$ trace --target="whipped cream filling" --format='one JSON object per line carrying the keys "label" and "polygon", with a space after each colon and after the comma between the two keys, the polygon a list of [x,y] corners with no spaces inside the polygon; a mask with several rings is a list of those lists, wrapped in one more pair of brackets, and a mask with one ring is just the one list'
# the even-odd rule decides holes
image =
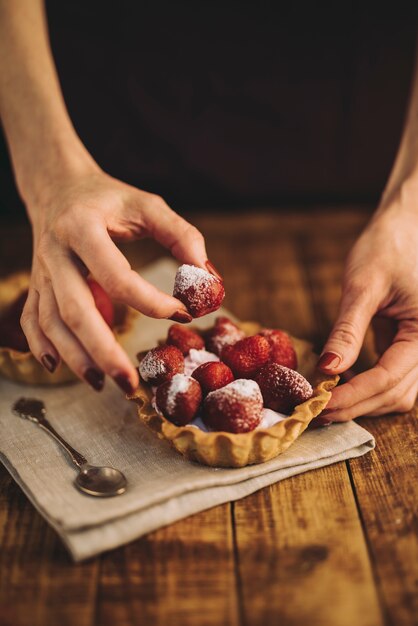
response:
{"label": "whipped cream filling", "polygon": [[[191,349],[189,354],[185,358],[185,365],[184,374],[190,376],[196,368],[205,363],[212,361],[220,361],[219,357],[216,355],[203,349],[199,350]],[[277,412],[268,408],[263,408],[262,420],[255,430],[269,428],[280,422],[288,417],[288,415]],[[197,428],[205,432],[213,432],[205,424],[200,413],[186,426]],[[162,416],[162,412],[157,407],[155,399],[156,387],[153,387],[152,407]]]}

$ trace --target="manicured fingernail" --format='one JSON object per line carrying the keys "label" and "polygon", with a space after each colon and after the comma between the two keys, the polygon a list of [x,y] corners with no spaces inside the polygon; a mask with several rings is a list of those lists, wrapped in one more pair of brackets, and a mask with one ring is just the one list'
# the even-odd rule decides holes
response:
{"label": "manicured fingernail", "polygon": [[127,395],[131,395],[134,391],[134,388],[128,377],[122,374],[114,376],[114,379],[116,383]]}
{"label": "manicured fingernail", "polygon": [[84,378],[89,385],[96,391],[101,391],[104,386],[104,373],[100,371],[93,368],[88,368],[84,374]]}
{"label": "manicured fingernail", "polygon": [[328,426],[332,424],[332,421],[326,419],[321,416],[324,414],[324,410],[319,417],[315,418],[312,421],[310,425],[313,428],[318,428]]}
{"label": "manicured fingernail", "polygon": [[319,368],[332,370],[338,367],[342,360],[340,356],[334,353],[330,352],[325,352],[320,358],[317,365]]}
{"label": "manicured fingernail", "polygon": [[174,313],[169,319],[176,322],[181,323],[190,323],[193,319],[193,318],[188,312],[179,310]]}
{"label": "manicured fingernail", "polygon": [[208,271],[220,280],[222,281],[223,279],[222,275],[219,272],[213,264],[208,260],[206,263],[206,267]]}
{"label": "manicured fingernail", "polygon": [[52,373],[56,370],[57,364],[56,360],[50,355],[46,353],[41,356],[41,361],[44,367],[51,373]]}

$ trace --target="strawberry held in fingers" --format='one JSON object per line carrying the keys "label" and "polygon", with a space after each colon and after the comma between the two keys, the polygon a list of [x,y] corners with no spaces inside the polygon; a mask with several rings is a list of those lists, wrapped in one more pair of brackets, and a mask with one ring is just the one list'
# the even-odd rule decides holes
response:
{"label": "strawberry held in fingers", "polygon": [[244,433],[255,429],[261,421],[263,408],[263,399],[258,385],[255,381],[246,379],[238,379],[225,386],[210,393],[206,398],[204,404],[204,421],[210,429],[238,433]]}
{"label": "strawberry held in fingers", "polygon": [[269,363],[260,369],[255,378],[260,388],[263,398],[265,407],[286,414],[291,414],[296,406],[308,400],[313,394],[313,390],[310,384],[301,374],[294,370],[275,363]]}
{"label": "strawberry held in fingers", "polygon": [[184,358],[182,353],[177,347],[169,345],[164,345],[150,350],[141,361],[138,370],[142,379],[152,385],[159,385],[173,377],[176,374],[184,372]]}
{"label": "strawberry held in fingers", "polygon": [[191,349],[202,350],[205,346],[203,338],[196,332],[179,324],[173,324],[169,329],[167,339],[167,344],[177,346],[185,357],[189,353]]}
{"label": "strawberry held in fingers", "polygon": [[156,403],[158,408],[168,420],[178,426],[183,426],[191,422],[198,412],[202,399],[202,392],[199,383],[194,379],[183,374],[176,374],[172,378],[161,385],[157,388],[156,397]]}
{"label": "strawberry held in fingers", "polygon": [[184,264],[178,268],[175,279],[173,296],[178,299],[184,304],[191,315],[196,318],[201,317],[209,313],[217,310],[220,306],[225,294],[224,286],[221,280],[208,272],[195,266]]}
{"label": "strawberry held in fingers", "polygon": [[230,368],[237,378],[250,378],[264,365],[270,360],[270,346],[267,340],[263,337],[259,335],[245,338],[232,345],[225,346],[222,351],[221,358]]}
{"label": "strawberry held in fingers", "polygon": [[219,356],[226,345],[232,345],[245,337],[245,333],[235,324],[228,318],[224,316],[216,318],[214,327],[207,332],[206,339],[206,344],[207,350]]}
{"label": "strawberry held in fingers", "polygon": [[200,383],[202,390],[205,395],[210,392],[225,386],[234,380],[233,374],[230,368],[222,362],[208,362],[201,365],[193,372],[192,377],[196,379]]}
{"label": "strawberry held in fingers", "polygon": [[290,337],[287,333],[281,330],[263,329],[259,334],[268,340],[271,350],[271,354],[270,361],[276,363],[292,369],[297,369],[297,356]]}

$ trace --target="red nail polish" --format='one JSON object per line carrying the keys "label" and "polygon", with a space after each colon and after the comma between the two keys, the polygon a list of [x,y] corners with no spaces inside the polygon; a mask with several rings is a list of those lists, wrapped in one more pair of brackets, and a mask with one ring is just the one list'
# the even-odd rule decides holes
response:
{"label": "red nail polish", "polygon": [[321,416],[319,416],[313,419],[310,425],[311,428],[314,429],[322,427],[330,426],[332,423],[332,421],[328,420],[327,419],[322,417],[322,416],[324,412],[322,412]]}
{"label": "red nail polish", "polygon": [[131,395],[134,391],[134,388],[128,377],[122,374],[120,374],[113,377],[116,383],[127,395]]}
{"label": "red nail polish", "polygon": [[46,353],[41,356],[41,361],[44,367],[51,373],[52,373],[56,370],[57,364],[56,360],[50,355]]}
{"label": "red nail polish", "polygon": [[223,277],[222,276],[218,271],[214,265],[208,260],[206,263],[206,266],[207,270],[217,278],[222,281],[223,281]]}
{"label": "red nail polish", "polygon": [[188,312],[179,310],[174,313],[169,319],[176,322],[184,324],[186,323],[190,323],[193,319],[193,318]]}
{"label": "red nail polish", "polygon": [[342,360],[340,356],[334,353],[330,352],[325,352],[320,358],[317,365],[318,368],[323,369],[331,370],[337,368],[340,364]]}
{"label": "red nail polish", "polygon": [[84,378],[89,385],[96,391],[101,391],[104,386],[104,373],[100,371],[93,368],[88,368],[84,374]]}

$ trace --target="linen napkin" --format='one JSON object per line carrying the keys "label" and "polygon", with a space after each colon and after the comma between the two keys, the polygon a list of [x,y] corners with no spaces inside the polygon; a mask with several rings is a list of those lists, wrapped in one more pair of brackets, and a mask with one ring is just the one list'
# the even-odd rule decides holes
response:
{"label": "linen napkin", "polygon": [[[27,386],[0,380],[0,459],[35,507],[61,537],[76,562],[126,543],[158,528],[213,506],[244,497],[266,486],[290,476],[364,454],[374,448],[374,439],[366,430],[352,422],[306,432],[282,455],[264,464],[237,469],[211,468],[187,461],[165,442],[160,440],[139,421],[135,404],[127,401],[117,387],[109,380],[100,395],[80,382],[51,388],[36,386]],[[40,398],[46,403],[48,418],[56,429],[93,464],[114,466],[123,471],[128,479],[128,491],[121,496],[103,499],[83,495],[73,486],[76,470],[64,453],[52,439],[34,424],[14,415],[11,409],[13,402],[22,395]],[[171,322],[150,319],[140,315],[125,347],[133,358],[138,351],[154,347],[158,339],[164,336]],[[164,291],[171,293],[176,267],[174,261],[163,259],[141,270],[141,275]],[[211,324],[216,313],[196,322],[205,327]]]}

